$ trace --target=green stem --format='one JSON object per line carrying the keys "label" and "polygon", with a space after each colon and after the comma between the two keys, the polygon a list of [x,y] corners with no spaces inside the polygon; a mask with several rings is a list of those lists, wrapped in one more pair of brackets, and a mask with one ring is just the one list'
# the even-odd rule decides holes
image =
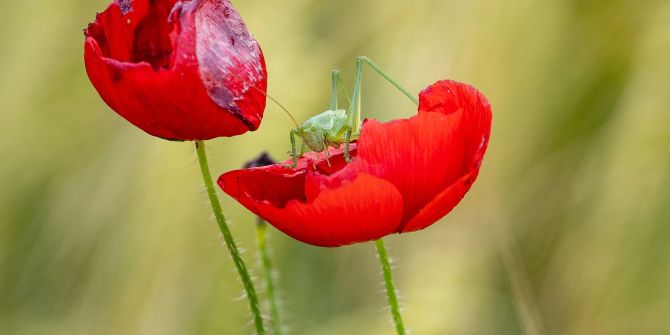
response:
{"label": "green stem", "polygon": [[257,335],[263,335],[265,332],[260,310],[257,296],[251,278],[234,240],[223,212],[218,199],[208,164],[204,142],[196,140],[195,144],[201,171],[212,209],[226,245],[230,253],[236,268],[241,278],[254,320]]}
{"label": "green stem", "polygon": [[375,242],[380,262],[382,267],[385,285],[388,301],[395,326],[398,335],[406,335],[406,331],[403,323],[395,288],[390,263],[385,245],[383,240],[381,238]]}
{"label": "green stem", "polygon": [[267,290],[267,296],[269,303],[273,333],[276,335],[281,335],[282,331],[279,313],[279,309],[275,291],[273,269],[272,263],[269,254],[266,234],[268,225],[259,216],[257,218],[256,232],[259,250],[261,256],[262,264],[264,268]]}

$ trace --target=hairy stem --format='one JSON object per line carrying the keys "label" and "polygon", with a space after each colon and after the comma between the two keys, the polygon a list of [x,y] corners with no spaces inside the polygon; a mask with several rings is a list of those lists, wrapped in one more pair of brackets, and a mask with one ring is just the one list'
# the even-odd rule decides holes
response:
{"label": "hairy stem", "polygon": [[382,267],[383,274],[388,301],[395,326],[398,335],[407,335],[403,322],[396,293],[395,285],[393,279],[391,267],[387,251],[383,239],[380,239],[375,242],[380,263]]}
{"label": "hairy stem", "polygon": [[229,228],[228,223],[223,213],[214,185],[208,163],[204,142],[196,140],[195,144],[200,167],[212,209],[226,245],[228,249],[242,281],[254,320],[257,335],[263,335],[265,332],[260,310],[257,296],[251,278],[239,251]]}
{"label": "hairy stem", "polygon": [[271,261],[267,244],[267,238],[266,234],[268,225],[259,217],[257,217],[256,232],[259,250],[265,274],[267,297],[269,303],[269,307],[273,332],[276,335],[282,335],[282,330],[280,316],[278,303],[275,291],[273,266]]}

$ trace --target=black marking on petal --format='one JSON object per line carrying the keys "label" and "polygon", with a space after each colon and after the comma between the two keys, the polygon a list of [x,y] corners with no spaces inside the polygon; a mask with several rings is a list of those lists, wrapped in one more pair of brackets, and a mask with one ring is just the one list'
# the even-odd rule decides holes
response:
{"label": "black marking on petal", "polygon": [[[168,141],[175,142],[183,142],[186,140],[172,138],[158,137],[160,138]],[[197,141],[196,144],[197,146]]]}
{"label": "black marking on petal", "polygon": [[132,11],[132,0],[117,0],[117,2],[120,8],[122,14],[125,15],[131,11]]}
{"label": "black marking on petal", "polygon": [[245,163],[243,167],[246,168],[252,168],[259,167],[276,164],[277,163],[268,153],[264,151],[260,155],[253,159]]}
{"label": "black marking on petal", "polygon": [[256,128],[252,122],[245,117],[245,116],[237,106],[232,104],[225,109],[232,114],[238,119],[250,130],[255,130]]}
{"label": "black marking on petal", "polygon": [[116,82],[115,83],[120,81],[122,77],[121,72],[118,70],[114,69],[110,71],[110,75],[112,82]]}

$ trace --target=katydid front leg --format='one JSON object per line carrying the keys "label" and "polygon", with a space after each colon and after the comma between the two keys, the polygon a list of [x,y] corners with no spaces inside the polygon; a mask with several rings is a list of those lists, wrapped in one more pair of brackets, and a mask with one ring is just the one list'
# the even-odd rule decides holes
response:
{"label": "katydid front leg", "polygon": [[296,143],[296,138],[295,140],[296,135],[300,135],[296,129],[292,129],[290,133],[291,146],[291,153],[293,162],[291,167],[289,168],[293,168],[297,167],[298,163],[298,157]]}
{"label": "katydid front leg", "polygon": [[299,157],[301,157],[305,154],[307,147],[305,143],[303,142],[301,145],[299,155]]}

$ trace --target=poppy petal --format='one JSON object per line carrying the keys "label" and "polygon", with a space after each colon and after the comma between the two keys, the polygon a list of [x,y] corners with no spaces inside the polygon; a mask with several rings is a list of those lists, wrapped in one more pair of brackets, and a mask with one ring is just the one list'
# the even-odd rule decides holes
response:
{"label": "poppy petal", "polygon": [[231,1],[209,0],[200,1],[200,7],[195,13],[196,41],[196,55],[198,60],[200,75],[210,97],[221,107],[225,108],[246,123],[251,130],[257,129],[260,122],[260,115],[242,112],[249,110],[260,110],[264,108],[266,85],[266,78],[264,58],[258,44],[248,31],[237,11],[231,10]]}
{"label": "poppy petal", "polygon": [[[423,91],[420,96],[421,102],[418,115],[408,119],[381,123],[369,119],[365,124],[358,142],[358,155],[355,161],[330,178],[351,178],[352,171],[368,173],[390,182],[403,194],[404,204],[403,220],[397,231],[403,231],[405,225],[436,197],[460,179],[478,169],[488,142],[491,115],[489,102],[475,89],[468,85],[453,81],[440,81]],[[468,189],[464,189],[462,193],[452,195],[460,200]]]}
{"label": "poppy petal", "polygon": [[478,171],[472,171],[471,173],[463,177],[451,185],[445,190],[436,196],[431,202],[426,205],[402,228],[401,233],[417,231],[425,228],[431,225],[449,213],[463,198],[470,188],[477,176]]}
{"label": "poppy petal", "polygon": [[[324,189],[310,201],[295,195],[304,194],[301,190],[291,187],[293,198],[280,205],[276,200],[258,200],[264,197],[258,193],[259,189],[250,187],[260,181],[268,181],[273,177],[268,177],[267,172],[260,169],[239,170],[222,175],[219,180],[219,184],[225,192],[232,196],[248,209],[268,221],[275,227],[293,238],[312,245],[327,247],[335,247],[353,243],[374,240],[394,232],[399,223],[402,213],[402,196],[392,184],[386,181],[364,173],[359,174],[354,180],[333,189]],[[287,188],[280,188],[281,184],[263,184],[265,196],[273,191],[288,194]],[[292,185],[300,185],[299,180]],[[289,175],[288,179],[297,178]]]}

